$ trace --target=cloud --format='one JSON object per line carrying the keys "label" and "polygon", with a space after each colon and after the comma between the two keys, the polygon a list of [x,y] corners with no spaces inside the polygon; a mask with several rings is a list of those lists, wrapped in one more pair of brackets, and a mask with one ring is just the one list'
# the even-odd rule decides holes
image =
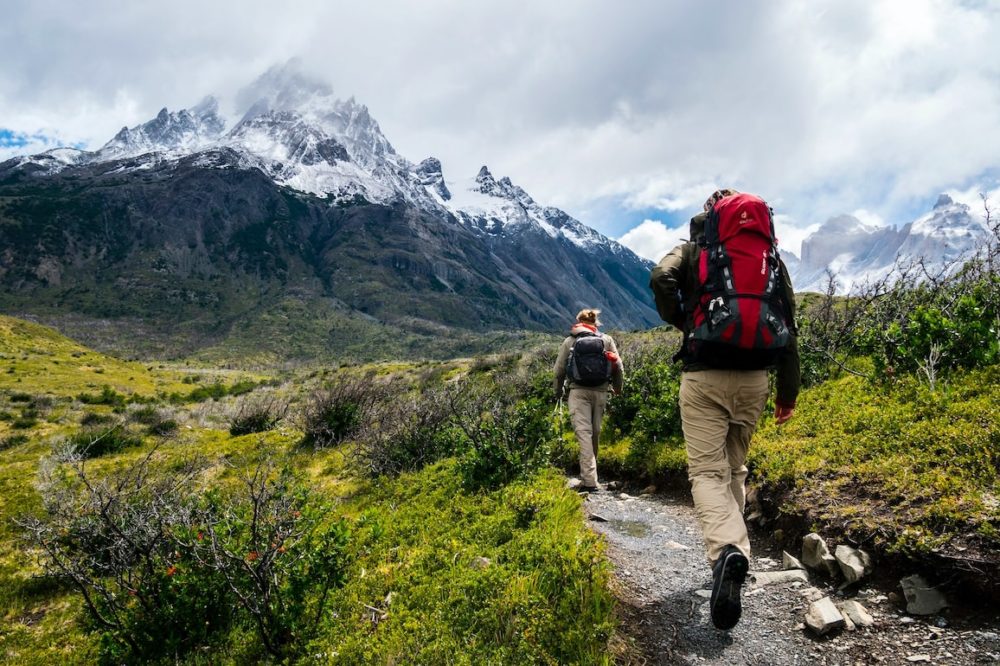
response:
{"label": "cloud", "polygon": [[916,205],[944,190],[973,188],[981,176],[1000,166],[1000,8],[996,3],[937,0],[818,0],[806,3],[731,0],[710,5],[679,0],[637,0],[624,5],[594,0],[510,1],[502,6],[446,0],[357,3],[177,0],[168,6],[95,0],[81,13],[70,2],[16,3],[6,9],[0,31],[8,65],[0,70],[0,119],[12,130],[58,136],[96,148],[122,127],[148,120],[163,106],[182,108],[213,92],[225,100],[271,65],[297,55],[345,97],[352,94],[368,105],[399,152],[416,161],[431,154],[442,160],[448,178],[471,177],[483,162],[519,183],[541,202],[580,212],[600,198],[624,202],[622,214],[651,208],[685,217],[719,184],[761,194],[801,229],[846,211],[863,209],[897,225]]}
{"label": "cloud", "polygon": [[672,249],[682,242],[688,239],[688,225],[674,228],[667,227],[664,223],[658,220],[647,219],[620,237],[618,241],[640,256],[652,261],[657,262]]}

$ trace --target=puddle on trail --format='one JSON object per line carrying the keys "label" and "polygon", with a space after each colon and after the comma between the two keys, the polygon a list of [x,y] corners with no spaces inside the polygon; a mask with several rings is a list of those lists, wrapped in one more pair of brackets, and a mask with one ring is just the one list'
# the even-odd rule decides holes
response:
{"label": "puddle on trail", "polygon": [[650,532],[650,526],[646,523],[641,521],[627,520],[616,520],[607,521],[609,526],[616,531],[632,537],[641,538],[648,536]]}

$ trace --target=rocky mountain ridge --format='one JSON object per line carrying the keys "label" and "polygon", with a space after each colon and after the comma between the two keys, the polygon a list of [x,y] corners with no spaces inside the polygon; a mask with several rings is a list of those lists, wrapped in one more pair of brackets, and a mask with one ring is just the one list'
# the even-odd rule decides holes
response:
{"label": "rocky mountain ridge", "polygon": [[179,328],[178,338],[191,338],[195,323],[214,342],[249,333],[265,319],[277,326],[292,300],[308,305],[291,308],[313,323],[301,325],[323,338],[344,330],[361,330],[390,346],[392,329],[423,336],[422,355],[433,339],[456,331],[527,330],[561,332],[578,309],[589,306],[603,308],[608,326],[638,329],[658,322],[647,287],[649,263],[556,208],[542,206],[508,178],[495,179],[486,166],[469,182],[446,182],[438,159],[428,158],[416,164],[398,155],[366,108],[353,99],[343,101],[290,65],[269,71],[240,94],[245,106],[237,122],[227,125],[212,97],[182,112],[163,109],[153,120],[121,131],[96,152],[62,149],[0,163],[0,292],[0,305],[10,312],[43,314],[58,325],[60,314],[104,319],[125,317],[159,331]]}

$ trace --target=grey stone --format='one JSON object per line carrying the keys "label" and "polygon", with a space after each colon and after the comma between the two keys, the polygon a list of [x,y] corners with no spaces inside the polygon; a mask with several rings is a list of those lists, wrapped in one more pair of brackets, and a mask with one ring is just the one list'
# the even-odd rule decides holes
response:
{"label": "grey stone", "polygon": [[582,480],[579,478],[569,478],[567,481],[567,488],[572,489],[576,489],[582,485]]}
{"label": "grey stone", "polygon": [[608,519],[596,513],[593,513],[588,516],[590,521],[603,523],[608,522]]}
{"label": "grey stone", "polygon": [[485,557],[480,556],[473,559],[470,564],[471,568],[478,569],[484,569],[490,566],[492,563],[490,559]]}
{"label": "grey stone", "polygon": [[845,621],[845,629],[849,632],[856,631],[856,624],[852,620],[846,613],[841,610],[841,614]]}
{"label": "grey stone", "polygon": [[752,582],[755,587],[762,587],[774,584],[789,583],[797,581],[802,582],[808,582],[808,576],[805,570],[789,570],[785,571],[761,572],[751,573],[751,578]]}
{"label": "grey stone", "polygon": [[805,567],[800,560],[799,560],[785,551],[782,552],[782,568],[786,570],[805,569]]}
{"label": "grey stone", "polygon": [[948,602],[942,593],[932,586],[920,575],[914,575],[904,578],[900,581],[907,604],[906,605],[907,612],[917,615],[932,615],[939,612],[948,606]]}
{"label": "grey stone", "polygon": [[642,493],[645,494],[655,494],[657,491],[657,487],[654,485],[650,485],[643,489]]}
{"label": "grey stone", "polygon": [[825,542],[821,536],[815,533],[810,533],[804,537],[802,555],[801,561],[808,567],[834,577],[839,573],[839,566],[836,560],[829,550]]}
{"label": "grey stone", "polygon": [[868,627],[873,626],[874,620],[862,604],[854,600],[850,600],[841,604],[841,609],[848,618],[856,625],[862,627]]}
{"label": "grey stone", "polygon": [[866,577],[872,573],[872,565],[871,558],[865,551],[842,544],[836,547],[834,556],[848,584],[852,584],[857,582]]}
{"label": "grey stone", "polygon": [[811,603],[805,617],[805,623],[808,628],[818,635],[823,635],[846,626],[846,620],[834,603],[829,597],[825,597]]}

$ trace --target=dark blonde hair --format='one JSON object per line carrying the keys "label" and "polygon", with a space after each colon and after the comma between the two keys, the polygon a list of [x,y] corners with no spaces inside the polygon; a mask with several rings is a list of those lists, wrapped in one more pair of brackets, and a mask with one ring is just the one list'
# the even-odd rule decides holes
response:
{"label": "dark blonde hair", "polygon": [[600,324],[598,317],[601,311],[597,309],[584,309],[579,312],[577,316],[577,321],[582,323],[591,324],[589,325],[599,326]]}

